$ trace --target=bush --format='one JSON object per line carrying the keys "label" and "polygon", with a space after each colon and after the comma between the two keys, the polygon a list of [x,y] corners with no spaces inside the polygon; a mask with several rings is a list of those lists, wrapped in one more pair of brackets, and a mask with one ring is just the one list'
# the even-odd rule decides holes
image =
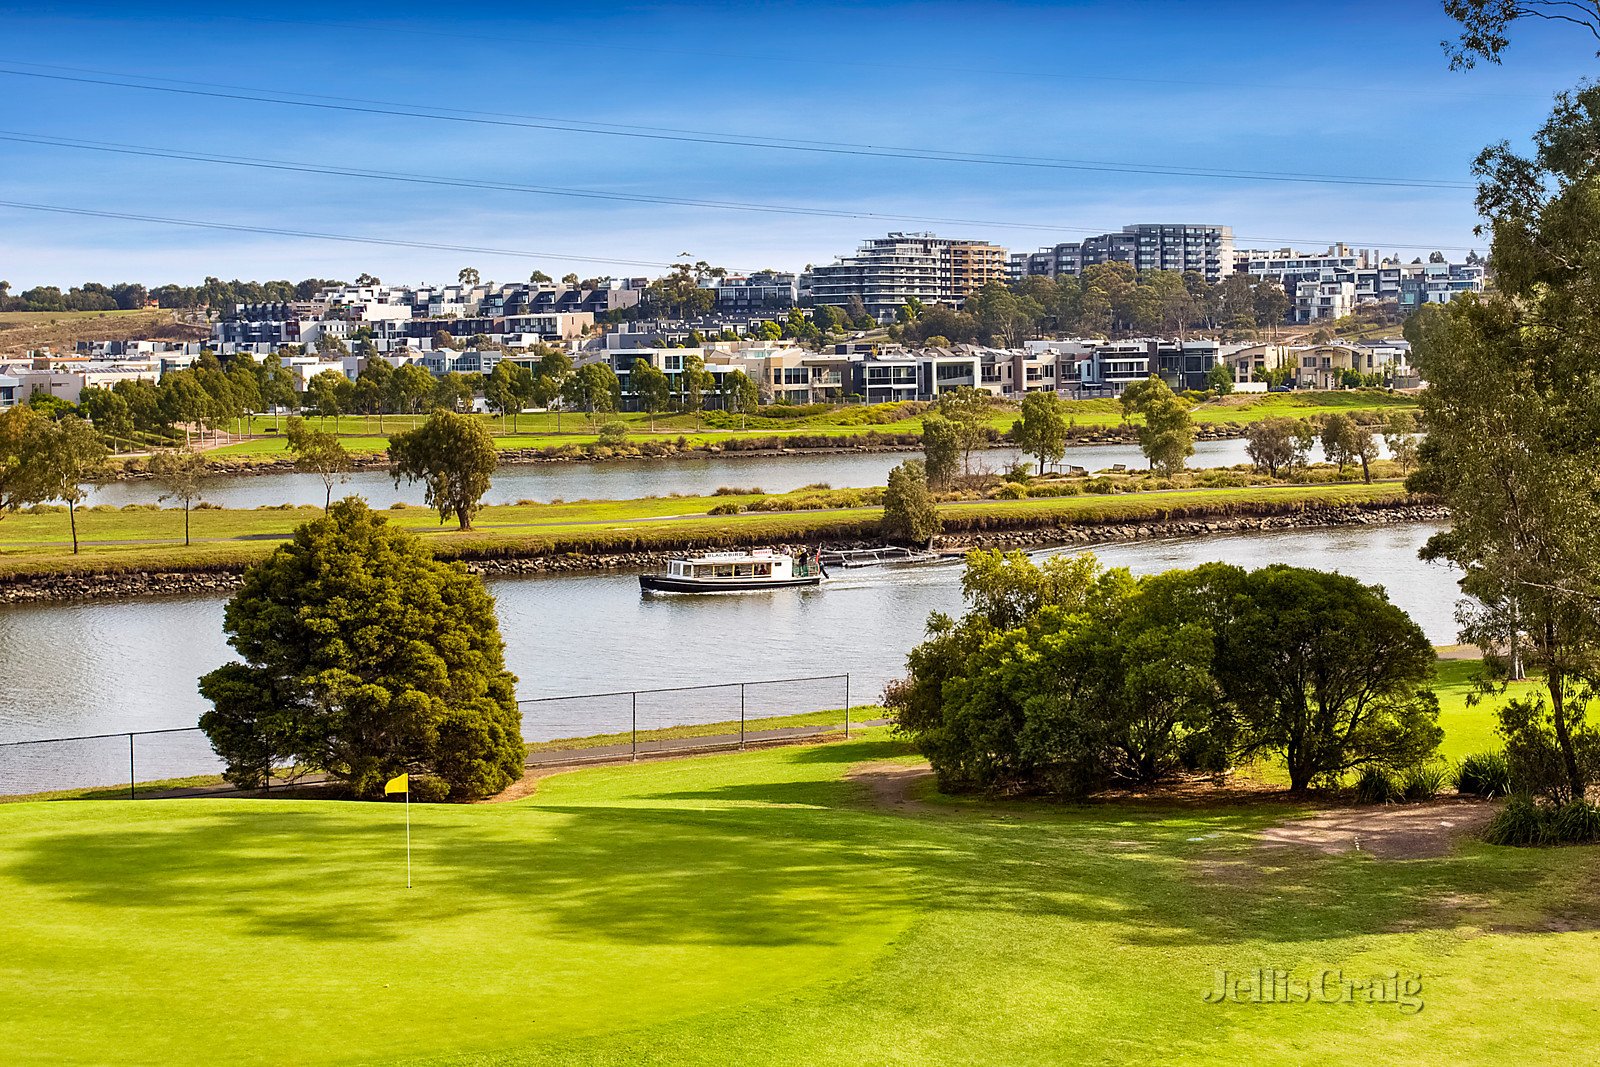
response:
{"label": "bush", "polygon": [[1115,481],[1111,477],[1100,476],[1092,478],[1085,482],[1084,488],[1088,493],[1103,494],[1112,493],[1116,487]]}
{"label": "bush", "polygon": [[134,511],[156,511],[160,510],[159,504],[149,503],[130,503],[122,506],[120,510],[125,512]]}
{"label": "bush", "polygon": [[1600,841],[1600,808],[1583,800],[1576,800],[1550,812],[1548,818],[1546,836],[1549,843],[1572,844],[1588,844]]}
{"label": "bush", "polygon": [[1377,766],[1369,766],[1364,768],[1356,783],[1356,799],[1359,804],[1386,804],[1399,802],[1403,797],[1403,790],[1401,785],[1395,781],[1385,769]]}
{"label": "bush", "polygon": [[617,447],[626,443],[628,429],[626,424],[618,419],[607,422],[600,426],[598,434],[598,444],[605,447]]}
{"label": "bush", "polygon": [[1545,812],[1529,796],[1520,794],[1511,797],[1507,804],[1491,821],[1485,831],[1485,840],[1492,844],[1512,846],[1532,846],[1545,843],[1547,818]]}
{"label": "bush", "polygon": [[718,488],[713,492],[712,496],[758,496],[763,494],[764,490],[758,487],[743,488],[723,486]]}
{"label": "bush", "polygon": [[1455,787],[1460,794],[1488,798],[1508,795],[1511,791],[1509,762],[1503,752],[1485,752],[1466,756],[1456,770]]}
{"label": "bush", "polygon": [[422,803],[441,803],[449,800],[450,784],[443,779],[433,775],[411,774],[408,779],[410,790],[410,799]]}
{"label": "bush", "polygon": [[1427,763],[1407,768],[1400,777],[1399,784],[1404,800],[1412,802],[1433,800],[1443,788],[1447,778],[1446,767],[1437,763]]}
{"label": "bush", "polygon": [[745,505],[741,503],[731,502],[715,505],[709,509],[708,514],[714,516],[732,515],[741,513],[747,510]]}
{"label": "bush", "polygon": [[1001,499],[1019,500],[1027,498],[1029,494],[1028,486],[1014,482],[1006,482],[1000,486],[997,492],[997,497]]}

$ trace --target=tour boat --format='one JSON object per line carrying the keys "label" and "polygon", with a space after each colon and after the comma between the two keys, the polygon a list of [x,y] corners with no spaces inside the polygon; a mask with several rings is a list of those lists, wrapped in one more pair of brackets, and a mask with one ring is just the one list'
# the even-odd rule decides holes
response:
{"label": "tour boat", "polygon": [[656,592],[711,592],[815,586],[826,576],[819,557],[800,554],[792,556],[769,549],[755,551],[715,553],[670,560],[666,572],[640,575],[641,590]]}

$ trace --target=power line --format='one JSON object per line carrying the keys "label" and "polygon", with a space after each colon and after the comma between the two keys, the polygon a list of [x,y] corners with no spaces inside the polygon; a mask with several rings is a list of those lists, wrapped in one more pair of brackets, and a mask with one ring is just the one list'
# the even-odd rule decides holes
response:
{"label": "power line", "polygon": [[197,97],[279,105],[336,112],[389,116],[507,128],[529,129],[590,135],[868,158],[897,159],[1019,168],[1288,183],[1431,189],[1472,189],[1471,183],[1445,180],[1218,169],[1039,157],[962,153],[930,148],[910,148],[839,142],[804,141],[662,127],[621,125],[541,116],[521,116],[330,96],[305,97],[268,90],[194,82],[160,85],[124,80],[126,76],[94,72],[96,77],[0,67],[0,74]]}
{"label": "power line", "polygon": [[[367,21],[299,20],[228,13],[209,16],[216,19],[325,29],[335,27],[435,39],[451,39],[476,42],[506,43],[506,36],[417,29]],[[689,56],[696,59],[713,58],[759,62],[765,66],[777,61],[798,64],[809,70],[822,66],[858,71],[860,65],[849,61],[839,62],[809,54],[802,56],[784,51],[755,54],[696,49],[688,51],[624,45],[608,39],[604,50],[650,55]],[[1068,73],[1052,70],[1003,70],[984,67],[985,77],[1011,77],[1076,82],[1153,85],[1192,89],[1230,89],[1227,83],[1177,79],[1144,78],[1127,75]],[[1449,89],[1415,88],[1355,81],[1340,86],[1341,93],[1504,99],[1508,97],[1549,100],[1549,93],[1492,91],[1453,87]],[[875,55],[872,62],[873,68],[921,73],[929,71],[930,64],[897,63]],[[1306,86],[1252,82],[1252,88],[1261,92],[1303,93]]]}
{"label": "power line", "polygon": [[174,218],[56,205],[0,200],[0,207],[40,212],[151,223],[187,227],[352,243],[532,259],[669,269],[675,265],[670,263],[561,253],[400,240],[292,229]]}
{"label": "power line", "polygon": [[[383,170],[338,167],[288,160],[188,152],[162,147],[48,137],[27,132],[0,130],[0,140],[47,146],[153,158],[181,160],[255,169],[359,178],[400,183],[684,207],[934,225],[947,225],[1092,234],[1105,232],[1107,228],[992,220],[949,218],[816,207],[702,199],[530,185]],[[1393,248],[1468,251],[1468,246],[1346,240],[1346,244]],[[1277,244],[1322,243],[1323,239],[1236,235],[1236,240]]]}

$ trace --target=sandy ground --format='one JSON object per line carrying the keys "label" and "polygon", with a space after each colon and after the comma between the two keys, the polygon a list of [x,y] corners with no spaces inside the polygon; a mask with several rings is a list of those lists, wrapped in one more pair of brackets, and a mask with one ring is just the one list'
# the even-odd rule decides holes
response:
{"label": "sandy ground", "polygon": [[1328,811],[1278,824],[1261,832],[1260,848],[1268,849],[1305,849],[1324,855],[1364,852],[1380,859],[1409,859],[1438,857],[1450,853],[1460,839],[1480,834],[1497,808],[1490,802],[1467,800],[1437,800],[1429,803],[1357,807]]}

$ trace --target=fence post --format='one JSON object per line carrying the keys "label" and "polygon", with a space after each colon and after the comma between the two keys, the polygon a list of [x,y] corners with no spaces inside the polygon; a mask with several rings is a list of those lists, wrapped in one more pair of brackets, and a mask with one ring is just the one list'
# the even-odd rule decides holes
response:
{"label": "fence post", "polygon": [[129,799],[135,799],[135,756],[134,752],[135,744],[135,736],[131,731],[128,735],[129,753]]}
{"label": "fence post", "polygon": [[633,761],[637,761],[637,691],[630,694],[631,698],[631,735],[632,739],[631,743],[632,747],[631,758]]}
{"label": "fence post", "polygon": [[844,730],[845,738],[849,739],[850,721],[850,675],[847,671],[845,678],[844,722]]}
{"label": "fence post", "polygon": [[740,683],[740,696],[741,700],[740,721],[740,749],[745,748],[745,727],[746,705],[746,688],[745,683]]}

